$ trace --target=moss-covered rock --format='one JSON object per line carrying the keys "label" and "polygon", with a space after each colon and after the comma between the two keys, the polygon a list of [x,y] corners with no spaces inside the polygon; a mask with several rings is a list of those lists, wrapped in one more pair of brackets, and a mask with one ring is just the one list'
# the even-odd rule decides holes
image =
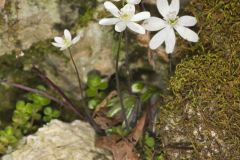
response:
{"label": "moss-covered rock", "polygon": [[178,153],[175,158],[171,157],[168,159],[179,159],[183,158],[196,159],[212,159],[216,160],[221,159],[239,159],[240,155],[240,135],[239,137],[240,128],[240,56],[235,54],[231,54],[228,56],[216,54],[205,54],[207,55],[195,56],[193,59],[185,60],[177,66],[176,75],[171,79],[170,84],[171,89],[173,92],[173,96],[168,99],[166,105],[162,107],[159,117],[160,117],[161,135],[165,150],[166,156],[173,155],[174,152]]}
{"label": "moss-covered rock", "polygon": [[216,50],[218,54],[229,54],[236,53],[240,51],[240,27],[239,16],[240,0],[192,0],[187,7],[185,11],[191,15],[193,15],[198,19],[197,30],[199,31],[200,41],[199,43],[192,45],[187,44],[181,40],[179,42],[179,49],[177,50],[178,54],[190,54],[188,53],[194,54],[198,53],[199,54],[208,53]]}

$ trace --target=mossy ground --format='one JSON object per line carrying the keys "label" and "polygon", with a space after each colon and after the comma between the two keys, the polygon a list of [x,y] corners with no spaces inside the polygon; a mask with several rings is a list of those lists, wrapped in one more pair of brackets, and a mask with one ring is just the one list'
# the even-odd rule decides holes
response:
{"label": "mossy ground", "polygon": [[179,47],[176,52],[181,55],[192,54],[194,55],[199,54],[205,54],[214,51],[218,52],[218,54],[226,54],[239,53],[240,51],[240,18],[240,0],[192,0],[185,10],[186,14],[192,15],[196,17],[198,21],[196,29],[198,31],[200,38],[200,42],[195,44],[190,45],[184,40],[179,40]]}
{"label": "mossy ground", "polygon": [[[239,131],[240,125],[240,87],[240,59],[239,55],[232,55],[231,57],[219,56],[215,54],[206,54],[208,55],[197,56],[190,60],[186,60],[177,66],[176,75],[170,80],[170,86],[174,96],[169,99],[168,100],[166,105],[161,108],[160,115],[161,119],[160,123],[165,127],[163,133],[172,135],[171,131],[176,135],[185,137],[188,143],[192,145],[193,149],[192,156],[198,159],[220,159],[224,156],[224,159],[233,159],[240,156],[240,149],[239,145],[240,141]],[[171,118],[172,122],[168,123]],[[183,143],[180,140],[179,143]]]}
{"label": "mossy ground", "polygon": [[159,122],[160,136],[163,143],[165,155],[168,159],[211,159],[215,160],[224,159],[240,159],[240,120],[240,76],[240,29],[239,16],[240,0],[192,0],[186,10],[190,15],[194,15],[198,20],[198,25],[195,30],[199,30],[200,42],[190,45],[180,40],[176,53],[182,55],[191,55],[176,66],[175,74],[170,81],[170,90],[173,94],[165,98],[165,105],[161,106],[159,117]]}

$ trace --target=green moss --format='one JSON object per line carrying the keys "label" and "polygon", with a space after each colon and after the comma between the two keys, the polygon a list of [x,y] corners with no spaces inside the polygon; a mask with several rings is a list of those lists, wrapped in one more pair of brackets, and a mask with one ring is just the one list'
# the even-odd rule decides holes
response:
{"label": "green moss", "polygon": [[[201,158],[206,159],[210,158],[206,155],[210,154],[211,159],[233,159],[240,156],[240,136],[239,136],[240,120],[240,56],[235,54],[230,54],[230,56],[215,54],[205,54],[207,55],[196,56],[192,59],[187,59],[177,66],[176,74],[170,81],[170,87],[173,92],[173,96],[168,99],[166,105],[162,109],[159,116],[163,133],[161,134],[175,135],[184,136],[192,146],[194,150],[191,156],[197,159]],[[171,129],[163,131],[166,126]]]}
{"label": "green moss", "polygon": [[89,21],[91,21],[93,19],[93,15],[96,10],[95,8],[88,8],[84,14],[80,15],[74,28],[75,30],[80,28],[82,27],[86,27]]}
{"label": "green moss", "polygon": [[194,15],[198,20],[197,29],[195,30],[199,31],[200,42],[192,46],[190,46],[181,40],[179,43],[181,47],[178,52],[182,54],[187,54],[191,53],[194,54],[198,53],[199,54],[212,52],[216,52],[219,54],[229,54],[236,53],[240,52],[240,25],[239,16],[240,0],[192,0],[186,10],[190,15]]}
{"label": "green moss", "polygon": [[52,54],[59,56],[59,57],[63,57],[64,55],[59,49],[55,47],[51,44],[52,40],[50,38],[49,40],[41,41],[32,45],[28,50],[23,51],[25,54],[25,56],[21,59],[23,64],[26,66],[29,65],[31,66],[32,64],[36,65],[40,65],[40,66],[44,64],[44,63],[47,59],[48,55],[54,55]]}

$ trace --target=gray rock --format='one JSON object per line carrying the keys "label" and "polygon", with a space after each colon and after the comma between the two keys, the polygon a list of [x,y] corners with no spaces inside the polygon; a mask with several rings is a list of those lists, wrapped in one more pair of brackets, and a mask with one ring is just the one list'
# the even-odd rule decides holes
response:
{"label": "gray rock", "polygon": [[30,135],[24,138],[21,143],[16,150],[2,157],[2,160],[91,160],[95,159],[100,160],[110,160],[112,159],[111,155],[107,152],[101,149],[95,148],[95,134],[94,130],[90,126],[90,125],[84,122],[77,120],[71,123],[65,123],[58,120],[53,120],[43,127],[38,130],[34,135]]}
{"label": "gray rock", "polygon": [[53,29],[54,24],[61,22],[60,16],[58,8],[58,0],[52,0],[51,1],[45,0],[37,1],[27,0],[12,0],[7,3],[2,11],[0,15],[1,22],[0,33],[0,56],[15,49],[19,48],[23,50],[29,48],[33,43],[50,38],[55,34],[56,30]]}

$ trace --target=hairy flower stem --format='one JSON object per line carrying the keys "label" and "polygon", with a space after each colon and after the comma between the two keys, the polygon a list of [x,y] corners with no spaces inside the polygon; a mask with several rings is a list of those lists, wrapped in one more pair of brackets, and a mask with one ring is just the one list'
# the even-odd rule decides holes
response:
{"label": "hairy flower stem", "polygon": [[129,54],[128,39],[128,32],[129,31],[125,30],[125,50],[126,56],[125,60],[127,71],[128,88],[129,93],[132,93],[131,89],[132,83],[132,75],[129,62]]}
{"label": "hairy flower stem", "polygon": [[116,78],[117,90],[120,103],[123,117],[125,122],[126,128],[128,131],[129,129],[129,125],[127,120],[126,111],[124,106],[122,94],[120,88],[119,72],[119,63],[120,51],[121,43],[123,35],[121,32],[118,44],[117,52],[116,57],[116,67],[115,65],[116,71]]}
{"label": "hairy flower stem", "polygon": [[169,77],[172,73],[172,55],[170,54],[168,54],[169,62]]}
{"label": "hairy flower stem", "polygon": [[79,87],[82,99],[84,99],[83,87],[82,86],[82,81],[80,77],[80,75],[75,62],[70,48],[68,48],[68,51],[72,62],[74,66],[75,71],[77,76],[78,84],[79,82]]}
{"label": "hairy flower stem", "polygon": [[82,84],[82,79],[81,81],[80,75],[75,62],[70,48],[68,48],[68,49],[72,63],[73,63],[74,67],[77,77],[79,85],[80,92],[82,100],[81,100],[83,108],[85,112],[87,121],[91,124],[98,133],[103,134],[104,134],[104,132],[94,120],[91,116],[90,113],[89,108],[88,110],[87,104],[85,100]]}
{"label": "hairy flower stem", "polygon": [[141,9],[144,11],[146,11],[146,6],[145,8],[144,0],[142,0],[140,3]]}

